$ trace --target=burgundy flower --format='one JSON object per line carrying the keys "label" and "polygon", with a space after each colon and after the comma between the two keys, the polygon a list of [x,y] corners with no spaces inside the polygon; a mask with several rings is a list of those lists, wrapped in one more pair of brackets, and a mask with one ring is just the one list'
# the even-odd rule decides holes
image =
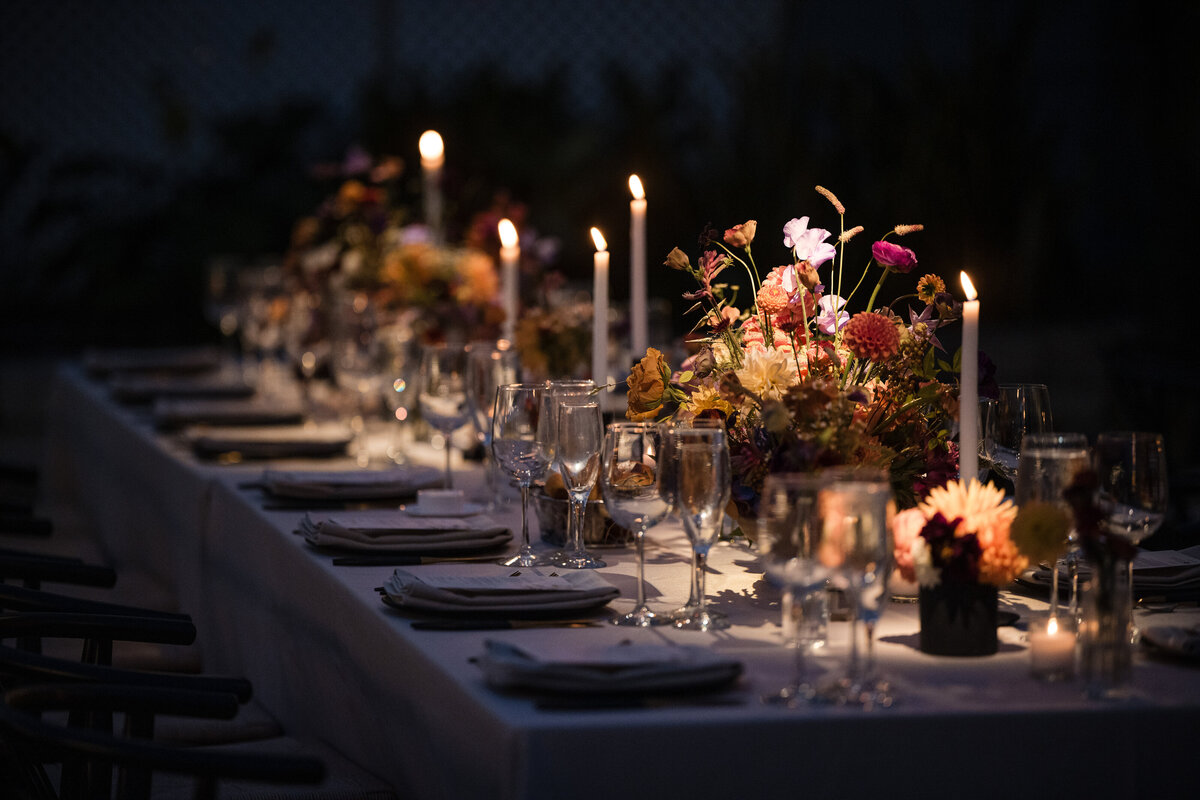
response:
{"label": "burgundy flower", "polygon": [[917,258],[914,252],[910,249],[883,241],[876,241],[872,246],[872,254],[877,263],[893,272],[906,274],[917,266]]}

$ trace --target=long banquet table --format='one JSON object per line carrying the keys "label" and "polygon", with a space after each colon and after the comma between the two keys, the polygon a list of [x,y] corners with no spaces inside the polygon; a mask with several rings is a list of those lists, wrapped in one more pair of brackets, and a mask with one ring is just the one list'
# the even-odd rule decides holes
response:
{"label": "long banquet table", "polygon": [[[258,491],[244,487],[265,464],[223,465],[197,460],[176,435],[156,433],[145,410],[119,405],[77,366],[60,370],[52,397],[46,471],[55,501],[78,508],[117,566],[147,571],[176,592],[180,605],[197,619],[206,669],[241,674],[253,681],[257,697],[293,735],[321,738],[413,798],[602,798],[724,797],[747,793],[762,797],[931,796],[1010,797],[1018,795],[1172,796],[1195,784],[1195,757],[1200,751],[1200,668],[1136,652],[1133,697],[1120,701],[1087,701],[1078,682],[1045,683],[1032,679],[1023,631],[1015,627],[1000,628],[1000,653],[984,658],[933,657],[918,652],[916,605],[892,604],[879,624],[878,667],[893,683],[899,698],[893,707],[869,711],[823,706],[789,709],[762,704],[758,698],[789,680],[793,657],[781,645],[776,594],[765,582],[750,547],[724,542],[711,553],[707,596],[735,625],[719,634],[614,627],[467,632],[414,631],[410,617],[383,606],[376,591],[393,568],[336,566],[294,532],[303,510],[267,510]],[[624,640],[703,645],[743,661],[740,683],[714,700],[687,696],[640,708],[540,710],[530,697],[492,691],[473,662],[489,637],[532,647],[548,639],[593,645]],[[647,577],[655,610],[677,607],[687,596],[689,548],[677,525],[664,523],[649,537]],[[635,588],[632,551],[610,549],[603,575],[622,590],[613,610],[628,611]],[[836,675],[844,660],[847,623],[832,623],[829,644],[812,662],[816,674]],[[1042,600],[1006,591],[1001,606],[1025,615],[1045,609]],[[1182,609],[1138,622],[1195,625],[1200,612]],[[465,465],[455,475],[461,485],[479,487],[480,471]],[[345,459],[306,462],[313,469],[354,466]],[[500,515],[516,531],[520,509],[515,503]],[[414,457],[440,463],[440,452],[415,447]]]}

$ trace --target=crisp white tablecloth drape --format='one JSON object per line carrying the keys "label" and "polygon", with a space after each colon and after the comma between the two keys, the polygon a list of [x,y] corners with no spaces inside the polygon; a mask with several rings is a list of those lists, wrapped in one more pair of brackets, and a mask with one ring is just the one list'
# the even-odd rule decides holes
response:
{"label": "crisp white tablecloth drape", "polygon": [[[260,494],[241,485],[258,475],[264,465],[223,466],[197,462],[175,437],[155,434],[146,415],[115,404],[77,369],[61,372],[54,395],[47,480],[60,500],[78,504],[117,565],[138,565],[176,588],[181,607],[196,616],[207,669],[240,673],[254,682],[257,697],[293,734],[324,739],[413,798],[562,798],[762,797],[929,796],[1167,796],[1194,782],[1194,758],[1200,750],[1200,668],[1136,656],[1133,699],[1122,702],[1085,701],[1078,682],[1047,684],[1032,679],[1022,631],[1002,627],[998,655],[977,659],[937,658],[918,652],[916,606],[892,604],[879,626],[879,670],[894,682],[899,699],[895,707],[873,711],[823,707],[789,711],[760,704],[756,698],[788,681],[793,660],[780,644],[776,593],[762,581],[752,550],[740,544],[718,544],[711,555],[707,595],[736,622],[731,630],[713,634],[611,627],[477,632],[415,632],[406,617],[383,606],[377,593],[391,567],[337,567],[293,533],[303,511],[264,511]],[[473,663],[487,637],[534,645],[545,636],[588,644],[629,640],[703,644],[741,659],[746,669],[732,705],[683,704],[651,709],[539,712],[529,699],[492,692]],[[689,551],[677,524],[667,523],[651,531],[647,572],[652,607],[666,611],[686,599]],[[631,609],[635,586],[632,550],[606,550],[604,575],[623,591],[615,610]],[[814,674],[833,676],[843,667],[847,623],[832,624],[830,646],[812,662]],[[1005,593],[1002,606],[1027,614],[1045,609],[1040,600]],[[1195,611],[1139,620],[1144,624],[1198,622]],[[469,492],[482,482],[477,468],[458,473]],[[514,504],[502,516],[516,531],[520,508]],[[418,456],[439,464],[440,454],[418,449]]]}

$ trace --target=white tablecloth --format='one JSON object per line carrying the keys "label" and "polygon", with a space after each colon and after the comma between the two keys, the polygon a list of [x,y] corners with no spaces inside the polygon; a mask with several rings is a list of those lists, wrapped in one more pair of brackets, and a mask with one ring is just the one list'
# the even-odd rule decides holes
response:
{"label": "white tablecloth", "polygon": [[[892,796],[1007,797],[1018,795],[1147,796],[1190,796],[1195,755],[1200,751],[1200,668],[1136,655],[1133,698],[1120,702],[1084,700],[1079,682],[1047,684],[1032,679],[1023,632],[1002,627],[998,655],[974,660],[927,656],[917,650],[916,605],[891,605],[878,628],[879,670],[894,682],[898,699],[894,707],[872,711],[827,707],[790,710],[762,705],[757,698],[788,681],[792,660],[780,643],[776,594],[761,578],[752,550],[740,544],[718,544],[710,558],[708,599],[736,623],[720,634],[615,627],[474,632],[414,631],[408,618],[383,606],[376,591],[391,572],[391,567],[338,567],[293,532],[304,511],[263,510],[260,493],[242,486],[261,465],[222,466],[197,462],[175,438],[154,433],[145,413],[117,406],[79,371],[65,370],[56,389],[47,477],[58,493],[85,509],[117,565],[136,563],[177,586],[181,606],[197,617],[207,669],[240,673],[254,682],[257,697],[295,735],[318,736],[394,784],[408,798],[591,798]],[[539,711],[528,698],[490,691],[474,663],[487,637],[534,645],[544,636],[593,643],[625,640],[701,644],[743,660],[746,670],[730,705],[684,704],[650,709]],[[652,608],[668,611],[687,596],[689,550],[676,524],[651,530],[647,570]],[[604,575],[622,590],[616,611],[632,608],[634,564],[631,550],[604,550]],[[814,673],[834,677],[844,664],[847,623],[832,624],[830,645],[813,662]],[[1027,615],[1045,608],[1041,601],[1005,593],[1001,606]],[[1195,624],[1200,613],[1178,612],[1141,618],[1141,624]],[[480,486],[480,471],[465,468],[457,478],[469,491]],[[513,505],[503,515],[516,531],[520,507]],[[438,465],[441,454],[418,448],[417,456]]]}

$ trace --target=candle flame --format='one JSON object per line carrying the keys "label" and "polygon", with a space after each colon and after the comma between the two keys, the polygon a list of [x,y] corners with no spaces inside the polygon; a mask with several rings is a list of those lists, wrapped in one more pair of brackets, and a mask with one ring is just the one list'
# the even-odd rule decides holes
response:
{"label": "candle flame", "polygon": [[640,200],[645,198],[645,194],[642,182],[637,174],[631,174],[628,181],[631,193],[634,199]]}
{"label": "candle flame", "polygon": [[977,299],[977,294],[972,282],[965,271],[960,272],[961,283],[967,300],[969,301],[973,301]]}
{"label": "candle flame", "polygon": [[500,220],[498,224],[498,231],[500,240],[503,247],[508,248],[515,247],[518,243],[519,239],[517,231],[511,220],[506,218]]}
{"label": "candle flame", "polygon": [[423,161],[432,161],[436,162],[442,158],[444,154],[444,145],[442,137],[438,132],[431,130],[427,130],[421,136],[419,140],[419,151]]}
{"label": "candle flame", "polygon": [[597,227],[591,227],[590,232],[598,252],[604,252],[607,248],[606,241]]}
{"label": "candle flame", "polygon": [[1046,631],[1048,635],[1056,635],[1058,631],[1057,619],[1051,617],[1047,624]]}

